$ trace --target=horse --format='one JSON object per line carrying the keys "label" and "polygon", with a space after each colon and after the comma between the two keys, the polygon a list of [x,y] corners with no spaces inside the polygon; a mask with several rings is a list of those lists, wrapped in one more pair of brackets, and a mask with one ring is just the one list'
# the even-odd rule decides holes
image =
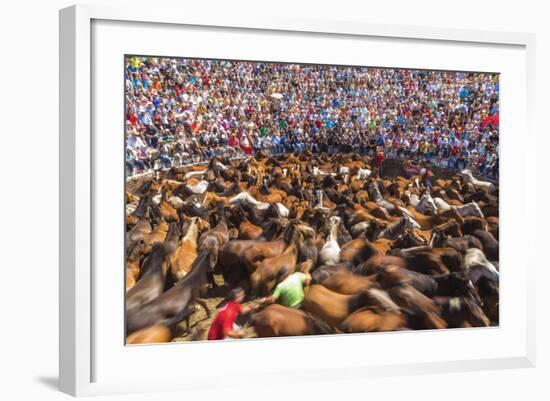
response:
{"label": "horse", "polygon": [[413,286],[407,284],[405,285],[395,286],[388,290],[391,297],[400,307],[407,310],[410,314],[419,319],[422,328],[431,329],[442,329],[448,327],[446,321],[442,319],[440,307],[431,299],[427,297],[414,288]]}
{"label": "horse", "polygon": [[291,274],[295,271],[298,260],[298,256],[299,242],[303,239],[301,233],[297,227],[294,225],[288,230],[286,235],[291,238],[284,241],[288,244],[286,248],[280,255],[262,260],[258,265],[254,272],[250,275],[251,290],[255,294],[267,295],[271,292],[277,283],[277,279],[282,279],[279,272],[284,271],[287,275]]}
{"label": "horse", "polygon": [[138,241],[135,241],[132,245],[127,247],[126,266],[126,292],[135,285],[139,277],[141,270],[141,259],[144,253],[145,243],[142,239]]}
{"label": "horse", "polygon": [[362,308],[349,315],[338,327],[342,332],[347,333],[379,332],[392,331],[407,330],[407,316],[398,310],[387,310],[377,307],[368,307],[366,308]]}
{"label": "horse", "polygon": [[[406,249],[395,249],[390,252],[391,255],[403,258],[407,261],[407,267],[412,270],[422,273],[431,275],[438,274],[444,274],[449,272],[449,267],[444,262],[437,248],[432,248],[428,246],[422,246]],[[457,257],[458,252],[451,248],[454,253],[450,258],[451,262],[447,261],[453,268],[458,269],[460,265],[457,260],[452,258],[452,256]]]}
{"label": "horse", "polygon": [[170,328],[165,325],[161,324],[156,324],[136,331],[129,335],[126,339],[126,345],[145,344],[166,343],[171,341],[172,337],[172,333]]}
{"label": "horse", "polygon": [[399,267],[390,265],[380,270],[376,276],[376,280],[383,289],[389,289],[393,287],[407,284],[413,286],[416,290],[429,297],[434,296],[438,288],[438,284],[436,279],[428,275],[417,272],[403,267]]}
{"label": "horse", "polygon": [[353,265],[357,265],[359,263],[368,259],[372,256],[379,253],[374,245],[367,239],[364,233],[358,237],[350,241],[343,246],[340,251],[340,262],[348,262]]}
{"label": "horse", "polygon": [[446,322],[449,328],[480,327],[487,327],[490,325],[490,321],[480,306],[475,301],[468,297],[435,297],[434,300],[441,310],[441,316]]}
{"label": "horse", "polygon": [[416,211],[427,215],[436,214],[440,211],[434,200],[429,192],[425,192],[420,198],[416,205],[414,206]]}
{"label": "horse", "polygon": [[473,231],[472,235],[479,239],[483,246],[482,248],[488,259],[492,261],[499,261],[499,242],[495,238],[490,232],[478,229]]}
{"label": "horse", "polygon": [[376,275],[366,276],[358,275],[346,269],[343,269],[335,272],[322,280],[317,280],[316,282],[333,291],[345,295],[352,295],[377,285],[376,279]]}
{"label": "horse", "polygon": [[466,253],[464,260],[464,269],[467,271],[474,268],[483,268],[492,279],[497,282],[499,281],[499,273],[495,266],[488,260],[482,250],[475,248],[470,248]]}
{"label": "horse", "polygon": [[492,183],[488,181],[484,181],[476,179],[473,175],[471,171],[472,170],[463,170],[458,174],[468,183],[472,183],[476,189],[485,189],[491,192],[495,191],[496,189],[495,185]]}
{"label": "horse", "polygon": [[[204,249],[214,249],[217,258],[219,249],[228,243],[230,236],[224,207],[222,203],[218,203],[216,206],[216,211],[211,213],[212,225],[216,224],[213,228],[202,233],[199,238],[198,243],[199,250]],[[213,273],[210,271],[210,277],[212,286],[216,286],[213,280]]]}
{"label": "horse", "polygon": [[338,226],[341,222],[341,218],[334,216],[330,218],[330,234],[327,240],[322,248],[319,253],[319,264],[325,265],[336,264],[340,262],[340,247],[337,241]]}
{"label": "horse", "polygon": [[138,308],[127,309],[126,332],[130,334],[145,327],[157,324],[162,324],[168,326],[187,318],[187,327],[189,327],[189,317],[191,313],[189,309],[195,302],[204,308],[209,317],[211,314],[209,308],[203,300],[199,299],[199,295],[205,289],[208,282],[208,272],[216,262],[217,256],[215,249],[202,249],[194,262],[190,273],[165,292],[159,295],[152,300],[143,304]]}
{"label": "horse", "polygon": [[370,198],[377,204],[385,209],[389,212],[393,211],[397,208],[394,204],[384,199],[381,194],[377,184],[374,180],[367,184],[367,190]]}
{"label": "horse", "polygon": [[354,273],[367,276],[372,274],[376,274],[383,269],[389,266],[394,266],[402,268],[406,268],[408,264],[407,263],[406,259],[401,257],[388,255],[376,254],[371,257],[366,261],[356,266],[351,269]]}
{"label": "horse", "polygon": [[300,336],[309,335],[332,334],[338,332],[334,328],[313,315],[303,311],[287,307],[277,304],[271,304],[260,312],[252,316],[253,324],[258,337]]}
{"label": "horse", "polygon": [[476,237],[472,235],[465,235],[458,238],[447,237],[440,234],[439,230],[433,230],[432,234],[432,238],[430,240],[430,247],[446,247],[455,249],[463,255],[465,255],[468,249],[473,248],[483,249],[483,246],[480,240]]}
{"label": "horse", "polygon": [[304,299],[302,306],[304,310],[320,318],[335,328],[352,313],[356,310],[364,306],[368,306],[368,295],[366,290],[354,295],[344,295],[330,290],[322,285],[316,284],[310,286],[309,290]]}
{"label": "horse", "polygon": [[197,241],[199,229],[198,226],[198,217],[193,217],[187,229],[185,236],[183,236],[174,252],[169,257],[170,270],[173,277],[176,282],[180,280],[188,274],[191,269],[192,265],[198,254],[197,250],[198,246]]}
{"label": "horse", "polygon": [[136,284],[129,289],[126,294],[126,310],[133,310],[138,308],[142,305],[158,297],[163,291],[165,283],[165,275],[168,264],[168,254],[167,250],[162,243],[156,243],[153,247],[151,253],[143,260],[141,276]]}
{"label": "horse", "polygon": [[400,236],[406,229],[421,229],[420,225],[408,214],[404,213],[402,217],[396,222],[380,231],[377,236],[377,239],[388,239],[393,240]]}

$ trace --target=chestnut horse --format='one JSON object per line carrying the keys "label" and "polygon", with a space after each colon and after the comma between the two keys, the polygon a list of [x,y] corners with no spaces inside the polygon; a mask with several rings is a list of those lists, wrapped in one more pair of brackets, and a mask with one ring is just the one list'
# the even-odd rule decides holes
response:
{"label": "chestnut horse", "polygon": [[293,309],[277,304],[272,304],[252,317],[254,326],[258,337],[298,336],[309,335],[331,334],[336,333],[335,329],[316,317],[301,310]]}

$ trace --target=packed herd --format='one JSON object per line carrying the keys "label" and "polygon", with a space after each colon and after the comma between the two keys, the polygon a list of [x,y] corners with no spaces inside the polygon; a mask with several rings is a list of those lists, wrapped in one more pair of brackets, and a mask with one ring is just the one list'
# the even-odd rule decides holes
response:
{"label": "packed herd", "polygon": [[201,307],[209,317],[214,312],[209,298],[237,287],[245,289],[248,303],[269,295],[280,281],[297,271],[310,274],[311,281],[299,310],[272,303],[246,315],[244,323],[258,337],[289,336],[419,329],[437,329],[494,326],[499,324],[499,227],[498,186],[491,182],[479,180],[468,170],[458,172],[450,179],[396,176],[387,178],[371,165],[370,157],[354,154],[315,154],[305,151],[298,154],[269,155],[261,153],[237,161],[216,157],[207,164],[173,169],[127,185],[126,198],[126,334],[128,343],[168,342],[184,334]]}

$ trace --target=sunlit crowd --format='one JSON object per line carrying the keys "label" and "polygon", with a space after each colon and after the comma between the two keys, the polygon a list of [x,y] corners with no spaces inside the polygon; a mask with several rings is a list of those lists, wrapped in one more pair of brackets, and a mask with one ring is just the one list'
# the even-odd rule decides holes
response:
{"label": "sunlit crowd", "polygon": [[235,157],[262,151],[269,153],[295,152],[307,149],[313,152],[357,152],[370,154],[383,153],[386,158],[405,158],[454,169],[468,168],[479,174],[498,179],[499,139],[499,74],[316,65],[309,65],[146,57],[127,57],[125,66],[126,164],[128,175],[207,160],[216,155]]}

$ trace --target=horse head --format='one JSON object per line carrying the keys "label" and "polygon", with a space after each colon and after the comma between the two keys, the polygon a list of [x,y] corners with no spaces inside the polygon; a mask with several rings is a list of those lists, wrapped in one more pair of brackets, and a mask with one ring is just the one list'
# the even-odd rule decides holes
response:
{"label": "horse head", "polygon": [[431,196],[428,192],[425,192],[421,197],[418,204],[417,203],[416,209],[418,212],[426,214],[427,211],[430,214],[437,214],[437,210],[438,210],[433,198]]}
{"label": "horse head", "polygon": [[412,229],[421,229],[420,225],[416,222],[410,214],[406,213],[404,213],[402,219],[405,219],[406,225],[407,228]]}

